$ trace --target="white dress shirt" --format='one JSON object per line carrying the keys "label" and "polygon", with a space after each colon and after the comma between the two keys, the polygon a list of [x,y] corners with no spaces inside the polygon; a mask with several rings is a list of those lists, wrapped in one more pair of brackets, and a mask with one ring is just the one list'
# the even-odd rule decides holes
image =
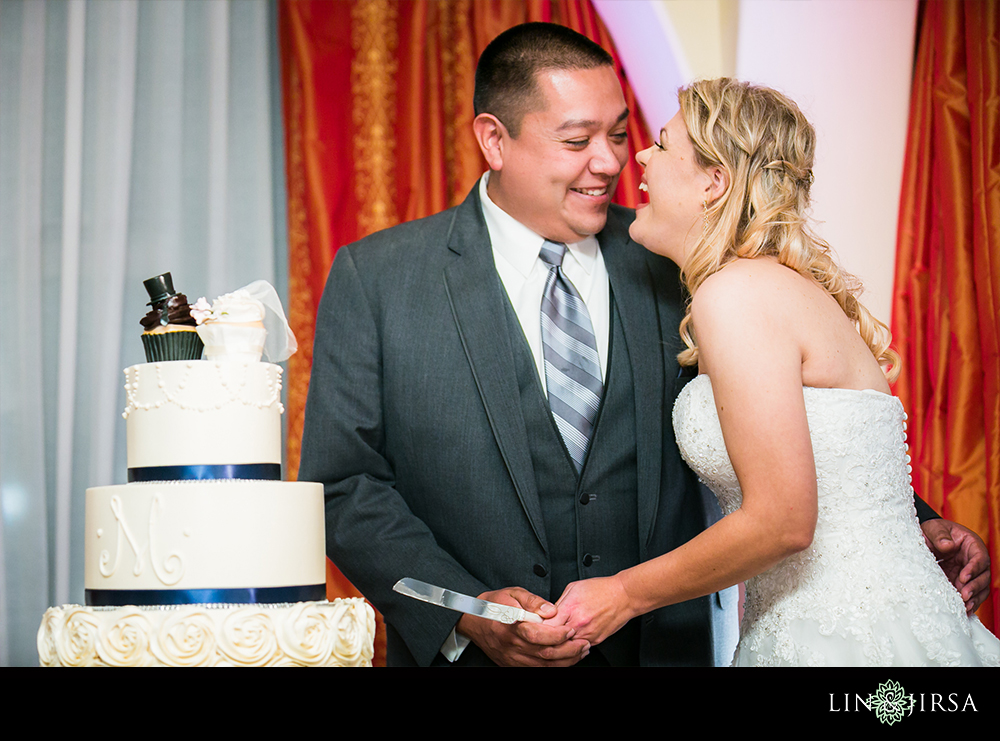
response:
{"label": "white dress shirt", "polygon": [[[491,201],[487,192],[488,172],[480,179],[479,190],[484,215],[492,246],[496,268],[519,321],[535,360],[542,387],[546,388],[540,324],[541,301],[549,268],[538,256],[545,239],[519,222]],[[587,306],[596,339],[603,382],[607,371],[610,324],[610,303],[608,275],[596,236],[589,236],[581,241],[568,244],[562,266],[564,275],[573,285]]]}
{"label": "white dress shirt", "polygon": [[[517,316],[533,356],[542,386],[547,393],[540,325],[541,303],[549,267],[538,257],[545,238],[532,231],[492,202],[487,193],[489,171],[479,181],[479,194],[493,252],[497,272]],[[595,336],[601,369],[602,381],[606,378],[610,327],[610,292],[607,271],[596,236],[590,236],[579,242],[568,244],[562,266],[564,275],[573,285],[587,306]],[[451,662],[456,661],[469,643],[469,639],[453,630],[440,651]]]}

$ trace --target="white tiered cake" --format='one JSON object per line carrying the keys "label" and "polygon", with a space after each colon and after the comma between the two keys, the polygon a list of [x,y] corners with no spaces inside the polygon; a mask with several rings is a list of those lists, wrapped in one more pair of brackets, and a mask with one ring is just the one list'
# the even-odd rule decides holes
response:
{"label": "white tiered cake", "polygon": [[183,360],[136,365],[126,370],[128,485],[88,488],[85,509],[85,585],[87,606],[70,605],[48,609],[38,632],[38,650],[42,666],[201,666],[242,665],[371,666],[375,625],[373,609],[361,599],[325,601],[325,554],[323,488],[319,483],[281,482],[281,368],[262,362]]}

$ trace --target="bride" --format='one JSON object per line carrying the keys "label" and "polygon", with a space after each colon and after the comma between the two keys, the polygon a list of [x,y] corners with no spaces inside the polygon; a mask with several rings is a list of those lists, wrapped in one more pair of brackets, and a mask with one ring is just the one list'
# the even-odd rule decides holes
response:
{"label": "bride", "polygon": [[889,348],[888,330],[855,299],[856,289],[829,256],[829,248],[809,231],[806,220],[814,145],[814,131],[794,103],[773,90],[726,79],[697,82],[680,92],[680,112],[660,131],[660,141],[638,155],[650,201],[638,210],[629,234],[638,242],[678,263],[692,299],[680,331],[687,348],[679,357],[681,365],[697,365],[700,373],[681,393],[674,409],[675,433],[685,459],[717,495],[726,517],[682,547],[611,577],[571,583],[558,602],[559,616],[595,645],[637,615],[747,581],[747,597],[735,665],[976,665],[1000,663],[1000,643],[967,610],[926,546],[916,518],[908,473],[902,404],[890,394],[887,376],[897,372],[898,358]]}

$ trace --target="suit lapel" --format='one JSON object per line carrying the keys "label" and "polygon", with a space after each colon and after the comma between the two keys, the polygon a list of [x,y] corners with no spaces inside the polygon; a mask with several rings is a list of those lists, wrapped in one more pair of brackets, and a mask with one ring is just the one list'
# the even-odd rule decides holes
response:
{"label": "suit lapel", "polygon": [[645,251],[630,242],[626,226],[615,212],[611,210],[606,228],[599,236],[602,252],[622,326],[631,363],[635,393],[635,406],[638,479],[638,519],[641,553],[645,552],[659,503],[662,451],[662,430],[665,392],[663,364],[663,343],[652,277],[647,266]]}
{"label": "suit lapel", "polygon": [[477,186],[456,210],[447,245],[457,258],[445,269],[446,289],[461,339],[494,434],[518,495],[538,540],[545,547],[541,510],[534,477],[525,424],[519,402],[519,393],[510,334],[505,316],[504,303],[507,299],[495,267],[489,235],[482,215]]}

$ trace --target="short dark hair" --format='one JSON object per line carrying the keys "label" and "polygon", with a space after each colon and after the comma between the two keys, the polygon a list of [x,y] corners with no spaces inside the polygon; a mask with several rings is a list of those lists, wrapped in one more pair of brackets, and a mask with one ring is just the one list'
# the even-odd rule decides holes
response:
{"label": "short dark hair", "polygon": [[551,23],[533,22],[515,26],[503,32],[490,42],[479,59],[475,77],[474,110],[476,116],[487,112],[500,120],[512,136],[516,138],[524,115],[541,107],[536,77],[538,71],[589,69],[613,65],[613,59],[609,53],[593,41],[567,27]]}

